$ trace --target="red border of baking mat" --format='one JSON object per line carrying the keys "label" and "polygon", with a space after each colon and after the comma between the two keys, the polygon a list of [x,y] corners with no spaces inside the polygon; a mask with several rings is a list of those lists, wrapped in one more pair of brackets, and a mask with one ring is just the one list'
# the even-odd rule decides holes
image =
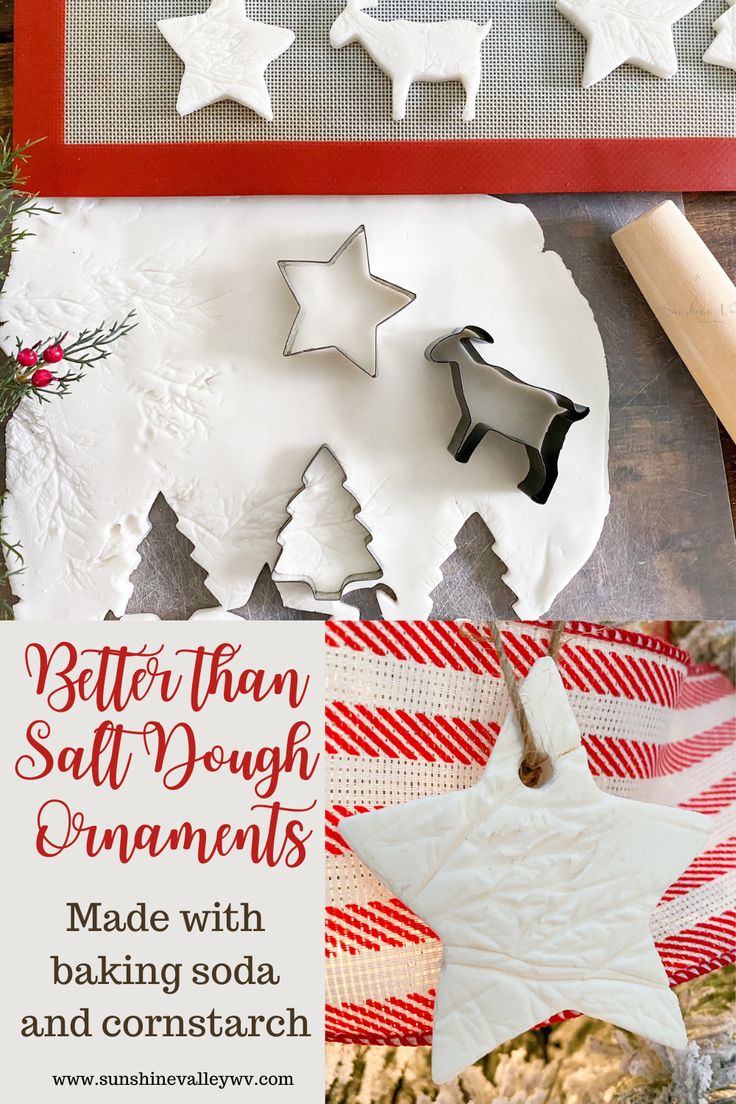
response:
{"label": "red border of baking mat", "polygon": [[42,12],[38,0],[15,0],[15,142],[46,138],[33,152],[28,174],[30,188],[48,196],[267,194],[385,194],[493,192],[710,191],[736,190],[736,138],[610,139],[548,139],[370,142],[273,142],[70,145],[64,139],[65,0],[45,0]]}

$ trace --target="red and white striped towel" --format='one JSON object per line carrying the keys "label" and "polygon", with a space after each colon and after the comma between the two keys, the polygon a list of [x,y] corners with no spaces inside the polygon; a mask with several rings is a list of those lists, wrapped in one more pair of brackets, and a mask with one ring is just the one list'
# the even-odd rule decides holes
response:
{"label": "red and white striped towel", "polygon": [[[482,773],[509,705],[493,643],[477,639],[482,626],[476,626],[470,639],[458,622],[332,622],[327,625],[327,723],[328,781],[326,834],[328,886],[326,927],[327,1041],[401,1045],[431,1044],[433,994],[441,953],[435,934],[394,897],[349,850],[335,828],[344,816],[474,784]],[[652,918],[652,932],[673,986],[736,961],[736,729],[734,687],[718,669],[693,666],[685,652],[653,637],[582,623],[568,623],[558,663],[596,780],[603,790],[620,796],[697,810],[712,817],[713,831],[707,847],[663,897]],[[507,623],[501,626],[505,648],[520,677],[524,678],[537,658],[548,653],[550,626],[544,623]]]}

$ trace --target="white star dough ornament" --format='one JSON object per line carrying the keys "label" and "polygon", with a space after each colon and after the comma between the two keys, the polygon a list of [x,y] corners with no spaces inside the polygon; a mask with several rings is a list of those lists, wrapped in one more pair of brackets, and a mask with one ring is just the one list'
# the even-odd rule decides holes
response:
{"label": "white star dough ornament", "polygon": [[341,820],[338,830],[368,867],[439,936],[444,950],[435,1005],[432,1068],[436,1082],[444,1083],[501,1044],[568,1008],[598,1018],[675,1049],[688,1045],[684,1022],[650,931],[650,916],[664,892],[703,848],[711,828],[707,817],[692,812],[615,797],[601,791],[592,779],[580,733],[554,661],[547,657],[537,662],[519,689],[533,732],[553,763],[553,777],[540,789],[525,788],[518,776],[523,741],[513,711],[506,719],[482,779],[468,790],[426,798]]}
{"label": "white star dough ornament", "polygon": [[678,64],[673,35],[673,24],[700,5],[703,0],[557,0],[557,10],[575,26],[587,39],[588,43],[582,87],[589,87],[602,80],[624,63],[630,63],[662,78],[673,77],[677,72]]}
{"label": "white star dough ornament", "polygon": [[328,261],[297,260],[279,261],[279,268],[298,306],[298,312],[288,336],[284,350],[285,356],[329,350],[335,350],[371,377],[377,376],[378,328],[415,300],[416,294],[372,274],[365,227],[361,225],[356,229]]}
{"label": "white star dough ornament", "polygon": [[265,79],[266,67],[294,44],[295,36],[292,31],[253,20],[246,15],[244,0],[212,0],[207,12],[193,16],[164,19],[157,24],[162,35],[186,65],[177,100],[177,111],[184,116],[222,100],[235,100],[270,121],[274,119],[271,98]]}
{"label": "white star dough ornament", "polygon": [[725,12],[715,21],[714,26],[716,37],[704,55],[704,59],[706,63],[736,70],[736,0],[729,0],[729,9]]}

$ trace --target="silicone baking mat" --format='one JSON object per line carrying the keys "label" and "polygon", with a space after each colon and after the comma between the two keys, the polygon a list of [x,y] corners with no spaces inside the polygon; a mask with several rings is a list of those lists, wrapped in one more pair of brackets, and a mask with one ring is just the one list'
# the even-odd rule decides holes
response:
{"label": "silicone baking mat", "polygon": [[[460,17],[493,24],[483,47],[484,75],[475,122],[462,122],[462,91],[458,83],[414,84],[405,121],[391,120],[390,81],[357,43],[338,51],[329,46],[329,28],[344,6],[343,0],[243,0],[249,16],[295,30],[296,44],[271,65],[267,74],[276,116],[271,124],[233,101],[219,103],[181,119],[174,108],[183,65],[157,29],[156,20],[206,11],[207,0],[47,0],[41,24],[36,0],[17,0],[16,138],[50,137],[36,157],[34,186],[58,194],[141,194],[293,192],[377,192],[736,188],[736,72],[702,62],[725,0],[705,0],[674,27],[680,72],[664,81],[627,64],[590,90],[580,87],[586,41],[556,10],[554,0],[380,0],[377,18],[427,20]],[[43,81],[38,81],[37,57],[48,58]]]}

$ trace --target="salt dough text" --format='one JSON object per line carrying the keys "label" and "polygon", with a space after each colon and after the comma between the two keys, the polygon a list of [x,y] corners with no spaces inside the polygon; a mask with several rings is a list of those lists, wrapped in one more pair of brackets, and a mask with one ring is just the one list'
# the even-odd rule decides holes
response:
{"label": "salt dough text", "polygon": [[190,706],[195,713],[201,711],[211,698],[218,698],[229,703],[245,696],[259,703],[271,696],[284,697],[292,709],[300,708],[309,686],[309,676],[301,676],[293,667],[276,673],[260,668],[236,667],[235,662],[242,648],[225,642],[214,648],[177,649],[174,654],[188,665],[187,677],[163,663],[164,646],[136,649],[105,647],[78,650],[71,642],[61,641],[50,650],[40,643],[30,643],[25,652],[26,670],[35,683],[35,693],[45,698],[49,708],[56,712],[67,712],[79,701],[92,701],[100,712],[124,710],[131,701],[142,701],[150,694],[165,702],[173,702],[186,682]]}
{"label": "salt dough text", "polygon": [[[283,776],[295,774],[301,781],[309,781],[315,772],[320,753],[310,753],[307,746],[312,728],[306,721],[298,721],[291,725],[284,748],[279,744],[228,751],[218,744],[201,751],[193,728],[185,722],[176,723],[167,731],[158,721],[149,721],[140,729],[127,729],[122,724],[105,721],[95,729],[91,743],[62,747],[54,752],[49,744],[53,729],[45,720],[35,720],[29,724],[24,737],[33,753],[20,756],[15,765],[16,775],[25,781],[40,781],[55,772],[71,775],[76,781],[88,777],[96,787],[120,788],[127,778],[136,750],[145,756],[167,790],[180,790],[187,784],[198,767],[207,773],[223,772],[253,783],[258,798],[267,799],[275,793]],[[125,750],[132,740],[134,750]]]}

